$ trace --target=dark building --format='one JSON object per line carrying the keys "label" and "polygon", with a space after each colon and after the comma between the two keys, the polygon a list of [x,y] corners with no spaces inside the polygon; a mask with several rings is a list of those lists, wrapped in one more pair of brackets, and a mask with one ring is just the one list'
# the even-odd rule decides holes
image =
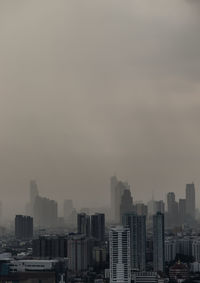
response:
{"label": "dark building", "polygon": [[186,199],[179,199],[179,221],[181,225],[184,223],[186,215]]}
{"label": "dark building", "polygon": [[150,238],[147,238],[146,245],[146,259],[147,263],[151,262],[149,263],[153,262],[153,241],[152,237],[148,237]]}
{"label": "dark building", "polygon": [[77,230],[78,234],[83,234],[87,236],[90,236],[90,216],[84,213],[79,213],[77,216]]}
{"label": "dark building", "polygon": [[20,215],[16,215],[15,220],[15,237],[19,239],[31,239],[33,236],[33,218],[29,216]]}
{"label": "dark building", "polygon": [[57,258],[62,258],[67,257],[67,239],[69,238],[62,236],[41,236],[37,239],[34,239],[32,243],[33,251],[33,257],[42,258],[42,259]]}
{"label": "dark building", "polygon": [[154,271],[159,271],[163,272],[164,271],[165,263],[165,254],[164,256],[165,248],[164,227],[164,214],[158,212],[157,214],[153,216],[153,261]]}
{"label": "dark building", "polygon": [[175,199],[175,195],[174,192],[169,192],[167,195],[167,203],[168,207],[167,220],[167,226],[169,227],[173,227],[178,225],[179,223],[179,215],[178,204]]}
{"label": "dark building", "polygon": [[146,270],[146,216],[142,215],[136,215],[138,214],[131,212],[133,213],[130,213],[124,214],[122,220],[124,227],[128,227],[130,230],[130,251],[131,269],[138,269],[142,271]]}
{"label": "dark building", "polygon": [[103,246],[105,247],[94,246],[92,252],[92,257],[93,265],[94,269],[98,271],[105,270],[106,266],[108,269],[108,260],[107,255],[108,257],[108,252],[107,247]]}
{"label": "dark building", "polygon": [[131,195],[131,193],[129,189],[125,189],[122,195],[121,199],[120,212],[120,218],[122,223],[122,216],[126,213],[133,212],[133,199]]}
{"label": "dark building", "polygon": [[92,265],[92,256],[93,244],[93,240],[82,234],[73,234],[75,235],[70,235],[68,239],[68,254],[67,256],[69,260],[69,270],[74,273],[77,273],[88,270],[90,268],[88,267]]}
{"label": "dark building", "polygon": [[104,241],[105,233],[105,215],[102,213],[96,213],[96,214],[91,216],[91,236],[94,238],[98,241],[102,242]]}
{"label": "dark building", "polygon": [[190,184],[187,184],[186,187],[186,215],[192,218],[193,220],[195,217],[195,188],[194,183]]}
{"label": "dark building", "polygon": [[36,196],[34,204],[34,222],[36,226],[41,227],[49,228],[50,227],[55,227],[57,224],[58,217],[58,213],[57,202],[44,197]]}
{"label": "dark building", "polygon": [[115,221],[116,211],[116,203],[115,205],[116,199],[116,195],[115,197],[116,192],[116,188],[118,181],[116,176],[112,176],[110,180],[110,188],[111,192],[109,193],[111,193],[110,197],[111,201],[111,217],[112,221]]}

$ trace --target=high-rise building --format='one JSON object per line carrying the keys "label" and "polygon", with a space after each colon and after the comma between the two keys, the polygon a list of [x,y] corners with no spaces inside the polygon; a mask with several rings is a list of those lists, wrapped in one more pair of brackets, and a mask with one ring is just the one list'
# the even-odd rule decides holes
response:
{"label": "high-rise building", "polygon": [[129,189],[125,189],[123,193],[121,198],[120,213],[120,220],[122,223],[122,216],[126,213],[133,212],[133,199],[131,195],[131,193]]}
{"label": "high-rise building", "polygon": [[142,215],[136,215],[138,214],[131,212],[133,213],[130,213],[124,214],[122,220],[124,227],[128,227],[130,230],[130,251],[131,269],[133,270],[137,270],[144,271],[146,268],[146,216]]}
{"label": "high-rise building", "polygon": [[118,181],[116,176],[112,176],[110,180],[110,184],[111,196],[110,194],[111,200],[111,218],[114,222],[115,220],[115,214],[116,216],[115,207],[115,194],[116,188]]}
{"label": "high-rise building", "polygon": [[188,216],[194,219],[195,217],[195,188],[194,183],[190,184],[187,184],[186,187],[186,212],[187,216]]}
{"label": "high-rise building", "polygon": [[129,228],[125,228],[121,226],[116,226],[118,227],[111,228],[109,234],[109,238],[110,260],[110,283],[131,283],[131,278],[130,257],[130,232]]}
{"label": "high-rise building", "polygon": [[35,180],[31,180],[30,183],[30,215],[33,216],[34,214],[34,206],[36,197],[39,196],[38,188],[37,184]]}
{"label": "high-rise building", "polygon": [[158,212],[157,214],[153,216],[153,261],[154,271],[164,271],[165,263],[165,246],[164,227],[164,214]]}
{"label": "high-rise building", "polygon": [[137,220],[137,230],[138,238],[137,242],[138,246],[137,250],[138,254],[138,267],[140,271],[145,271],[146,269],[146,216],[144,215],[138,215]]}
{"label": "high-rise building", "polygon": [[130,190],[130,185],[126,182],[118,181],[116,177],[115,176],[111,178],[111,212],[112,220],[116,223],[120,223],[121,219],[120,218],[120,213],[121,199],[125,189]]}
{"label": "high-rise building", "polygon": [[167,201],[168,211],[171,211],[173,208],[173,204],[175,201],[175,193],[173,192],[169,192],[167,195]]}
{"label": "high-rise building", "polygon": [[177,226],[179,223],[179,219],[178,204],[175,199],[175,195],[174,192],[169,192],[167,195],[167,204],[168,208],[167,219],[167,226],[172,227]]}
{"label": "high-rise building", "polygon": [[183,224],[185,220],[186,214],[186,199],[179,199],[179,220],[180,224]]}
{"label": "high-rise building", "polygon": [[90,236],[90,216],[84,213],[80,213],[78,214],[77,215],[77,230],[78,234],[83,234],[87,236]]}
{"label": "high-rise building", "polygon": [[97,213],[91,216],[91,236],[94,238],[98,241],[103,242],[105,237],[105,215],[102,213]]}
{"label": "high-rise building", "polygon": [[68,223],[70,219],[70,217],[72,213],[74,208],[73,207],[73,201],[69,199],[68,200],[64,200],[64,207],[63,205],[64,211],[64,219],[65,223]]}
{"label": "high-rise building", "polygon": [[20,215],[16,215],[15,218],[15,237],[19,239],[31,239],[33,236],[33,218],[29,216]]}
{"label": "high-rise building", "polygon": [[77,273],[88,270],[89,266],[90,266],[92,261],[92,257],[93,241],[84,235],[79,234],[75,234],[68,237],[68,252],[69,266],[68,266],[70,271]]}
{"label": "high-rise building", "polygon": [[58,211],[57,202],[44,197],[37,196],[35,199],[34,206],[34,222],[36,226],[41,227],[47,228],[51,227],[55,227],[57,225],[58,215]]}

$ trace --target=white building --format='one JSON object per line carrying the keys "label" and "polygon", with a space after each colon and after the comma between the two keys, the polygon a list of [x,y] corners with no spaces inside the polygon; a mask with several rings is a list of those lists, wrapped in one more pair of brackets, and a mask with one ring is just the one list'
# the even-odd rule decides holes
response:
{"label": "white building", "polygon": [[111,228],[109,233],[110,249],[110,283],[131,283],[131,278],[130,257],[130,230],[121,226],[118,226],[114,228]]}

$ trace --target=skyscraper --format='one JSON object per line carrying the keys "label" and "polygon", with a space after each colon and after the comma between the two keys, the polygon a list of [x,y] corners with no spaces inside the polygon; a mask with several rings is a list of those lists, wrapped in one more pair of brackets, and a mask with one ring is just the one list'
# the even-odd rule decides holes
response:
{"label": "skyscraper", "polygon": [[125,228],[121,226],[116,226],[118,227],[112,228],[110,230],[109,234],[109,238],[110,246],[109,244],[110,254],[110,283],[131,283],[131,278],[130,257],[130,233],[129,228]]}
{"label": "skyscraper", "polygon": [[30,213],[32,217],[34,214],[34,205],[36,197],[39,195],[37,184],[35,180],[31,180],[30,183]]}
{"label": "skyscraper", "polygon": [[111,201],[111,218],[114,222],[115,218],[115,192],[118,181],[116,176],[112,176],[110,180],[110,185],[111,195],[110,193]]}
{"label": "skyscraper", "polygon": [[179,199],[179,220],[180,224],[183,224],[185,220],[186,214],[186,199]]}
{"label": "skyscraper", "polygon": [[58,211],[57,202],[44,197],[37,196],[35,199],[34,206],[34,222],[37,226],[49,228],[47,227],[54,227],[57,225]]}
{"label": "skyscraper", "polygon": [[121,205],[122,196],[125,190],[130,190],[130,186],[125,182],[119,181],[117,184],[116,188],[114,189],[116,190],[115,193],[115,221],[116,223],[120,223],[121,221],[120,209]]}
{"label": "skyscraper", "polygon": [[143,272],[146,268],[146,216],[138,215],[137,214],[132,212],[133,213],[128,213],[124,214],[122,220],[124,227],[128,227],[130,230],[130,252],[131,268],[132,270],[137,269]]}
{"label": "skyscraper", "polygon": [[16,215],[15,220],[15,237],[19,239],[31,239],[33,236],[33,218],[29,216],[20,215]]}
{"label": "skyscraper", "polygon": [[69,266],[69,270],[76,273],[88,270],[89,267],[92,259],[92,249],[93,241],[84,235],[78,234],[80,235],[74,234],[76,235],[70,235],[68,239],[68,249],[67,247],[68,252]]}
{"label": "skyscraper", "polygon": [[105,234],[105,215],[102,213],[97,213],[91,216],[91,236],[95,238],[97,240],[101,242],[105,241],[104,240]]}
{"label": "skyscraper", "polygon": [[167,195],[167,204],[168,208],[167,219],[167,226],[173,227],[179,224],[179,217],[178,208],[178,204],[175,199],[175,195],[174,192],[169,192]]}
{"label": "skyscraper", "polygon": [[186,187],[186,212],[187,216],[188,216],[194,219],[195,217],[195,188],[194,183],[190,184],[187,184]]}
{"label": "skyscraper", "polygon": [[121,198],[120,211],[120,221],[122,221],[122,216],[126,213],[133,212],[133,199],[131,195],[131,193],[129,189],[125,189],[123,193]]}
{"label": "skyscraper", "polygon": [[118,224],[119,224],[121,220],[120,217],[120,213],[121,199],[125,189],[130,190],[130,185],[126,182],[118,181],[115,175],[112,177],[111,178],[111,211],[112,221],[113,221]]}
{"label": "skyscraper", "polygon": [[90,216],[84,213],[80,213],[78,214],[77,215],[77,231],[79,234],[83,234],[87,236],[90,236]]}
{"label": "skyscraper", "polygon": [[164,235],[164,214],[158,212],[157,214],[153,216],[153,261],[154,271],[164,271],[165,262],[165,258],[164,254],[165,250],[165,247],[164,242],[165,244]]}

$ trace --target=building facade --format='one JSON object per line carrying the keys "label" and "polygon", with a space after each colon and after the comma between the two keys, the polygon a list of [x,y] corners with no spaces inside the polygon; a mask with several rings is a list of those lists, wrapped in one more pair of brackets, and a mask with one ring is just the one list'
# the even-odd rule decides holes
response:
{"label": "building facade", "polygon": [[158,212],[157,214],[153,216],[153,263],[154,271],[164,271],[165,263],[165,247],[164,242],[165,244],[164,229],[164,214]]}
{"label": "building facade", "polygon": [[131,278],[130,257],[130,232],[129,228],[125,228],[121,226],[116,226],[118,227],[111,228],[109,233],[109,237],[110,261],[110,283],[131,283]]}

